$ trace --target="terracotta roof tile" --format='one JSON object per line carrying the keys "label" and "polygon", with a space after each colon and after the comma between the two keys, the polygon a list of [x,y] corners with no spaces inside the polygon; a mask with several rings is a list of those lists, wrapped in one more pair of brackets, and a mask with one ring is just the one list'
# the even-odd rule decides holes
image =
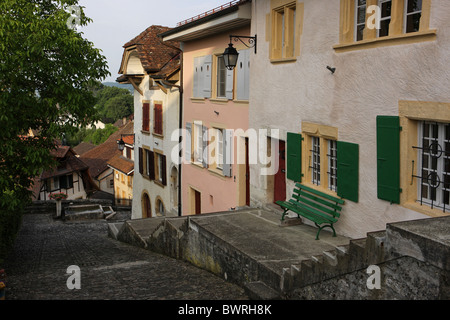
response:
{"label": "terracotta roof tile", "polygon": [[108,165],[121,172],[128,175],[129,174],[134,170],[134,161],[131,160],[126,158],[119,154],[113,157],[108,163]]}
{"label": "terracotta roof tile", "polygon": [[102,144],[90,150],[83,154],[80,158],[84,162],[89,166],[89,172],[92,178],[96,178],[103,172],[108,168],[107,165],[108,161],[116,155],[121,153],[118,149],[117,142],[120,138],[122,134],[129,134],[133,133],[134,129],[134,122],[130,121],[113,134]]}
{"label": "terracotta roof tile", "polygon": [[179,43],[174,41],[167,41],[165,43],[157,36],[162,33],[171,30],[171,28],[157,25],[152,25],[145,30],[140,34],[128,42],[123,46],[126,50],[130,47],[135,46],[143,67],[146,72],[158,72],[174,57],[178,55],[179,51],[169,46],[179,48]]}

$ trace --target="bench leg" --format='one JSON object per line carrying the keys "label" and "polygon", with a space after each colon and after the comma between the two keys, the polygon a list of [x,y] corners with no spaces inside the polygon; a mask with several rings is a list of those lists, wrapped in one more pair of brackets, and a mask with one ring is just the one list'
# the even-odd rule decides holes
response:
{"label": "bench leg", "polygon": [[316,235],[316,240],[319,240],[319,234],[322,229],[326,227],[328,227],[332,229],[333,231],[333,237],[336,237],[336,233],[334,228],[333,225],[333,224],[326,225],[322,226],[320,226],[316,223],[315,223],[318,228],[318,231]]}
{"label": "bench leg", "polygon": [[284,221],[285,216],[288,210],[289,212],[289,209],[284,209],[284,211],[282,215],[281,221]]}

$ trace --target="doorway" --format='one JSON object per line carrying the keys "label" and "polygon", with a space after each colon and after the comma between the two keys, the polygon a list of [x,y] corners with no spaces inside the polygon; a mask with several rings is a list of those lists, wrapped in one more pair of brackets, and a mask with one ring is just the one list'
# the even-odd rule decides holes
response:
{"label": "doorway", "polygon": [[151,204],[150,199],[147,193],[144,193],[142,197],[142,218],[150,218],[151,216]]}
{"label": "doorway", "polygon": [[279,140],[278,166],[278,170],[274,176],[274,198],[273,202],[280,201],[286,201],[286,174],[285,145],[285,141]]}
{"label": "doorway", "polygon": [[246,196],[246,200],[245,202],[247,206],[250,206],[250,176],[249,157],[249,138],[245,138],[245,178]]}
{"label": "doorway", "polygon": [[190,195],[189,193],[190,199],[190,210],[191,214],[201,214],[201,192],[191,187],[190,188]]}

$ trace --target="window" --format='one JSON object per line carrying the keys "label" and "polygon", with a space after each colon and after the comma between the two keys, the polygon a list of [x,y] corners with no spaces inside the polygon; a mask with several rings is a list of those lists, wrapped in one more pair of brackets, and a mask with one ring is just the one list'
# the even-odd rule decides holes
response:
{"label": "window", "polygon": [[328,178],[328,187],[330,190],[337,191],[337,142],[334,140],[328,140],[328,172],[327,170]]}
{"label": "window", "polygon": [[318,137],[311,137],[312,144],[311,155],[311,163],[310,168],[312,171],[311,178],[311,182],[316,185],[320,185],[320,138]]}
{"label": "window", "polygon": [[407,33],[415,32],[419,31],[421,15],[422,15],[422,0],[405,0],[405,18],[404,22],[405,22],[404,32]]}
{"label": "window", "polygon": [[157,134],[162,135],[163,133],[163,115],[162,104],[158,103],[155,103],[154,108],[154,133]]}
{"label": "window", "polygon": [[378,5],[381,11],[380,25],[380,29],[378,31],[378,37],[382,37],[390,35],[389,34],[389,27],[391,20],[392,4],[392,0],[378,0]]}
{"label": "window", "polygon": [[[366,0],[341,0],[339,44],[333,47],[337,52],[341,52],[362,49],[368,47],[381,46],[396,45],[404,43],[410,43],[426,41],[432,41],[436,39],[436,29],[430,29],[430,24],[431,0],[371,0],[370,2]],[[372,5],[376,5],[379,9],[378,11],[366,12]],[[380,29],[376,28],[375,18],[379,17]],[[370,26],[366,23],[370,21]]]}
{"label": "window", "polygon": [[[198,99],[211,98],[233,100],[231,99],[245,100],[249,100],[249,78],[250,56],[250,49],[239,50],[238,64],[234,70],[230,70],[226,69],[223,57],[222,55],[214,55],[214,69],[213,66],[213,55],[194,57],[193,93],[193,98]],[[236,84],[235,81],[235,72],[236,74]],[[214,90],[210,90],[213,86]],[[234,91],[236,86],[236,93]]]}
{"label": "window", "polygon": [[223,56],[218,56],[217,59],[217,89],[216,89],[218,99],[219,98],[226,98],[226,89],[227,73],[227,69],[226,69],[224,60]]}
{"label": "window", "polygon": [[271,59],[281,59],[294,58],[295,52],[296,26],[297,28],[296,20],[297,16],[296,9],[296,2],[294,1],[272,10],[272,30],[271,53]]}
{"label": "window", "polygon": [[450,202],[450,124],[434,122],[420,122],[419,127],[419,136],[418,171],[416,176],[420,181],[418,184],[418,194],[417,198],[420,203],[439,208],[445,212],[449,212]]}
{"label": "window", "polygon": [[335,193],[340,197],[356,202],[358,202],[359,196],[359,145],[352,143],[337,140],[337,128],[329,126],[316,124],[312,123],[302,122],[302,134],[287,132],[287,138],[286,155],[287,179],[306,184],[323,192],[331,194]]}
{"label": "window", "polygon": [[357,0],[355,1],[356,7],[355,30],[356,34],[355,35],[355,41],[358,41],[363,40],[363,32],[365,28],[366,18],[366,0]]}
{"label": "window", "polygon": [[149,104],[148,102],[144,102],[142,108],[142,131],[144,131],[149,132],[150,128],[149,129],[150,123],[150,115]]}
{"label": "window", "polygon": [[448,118],[450,107],[448,103],[413,101],[399,101],[399,116],[393,116],[381,115],[377,116],[377,195],[379,199],[402,205],[407,208],[434,217],[450,212],[450,189],[450,163],[449,159],[450,151],[450,124]]}
{"label": "window", "polygon": [[155,180],[165,186],[167,184],[166,175],[166,156],[162,154],[156,152],[154,153],[155,157],[155,164],[156,166],[154,170],[155,172]]}

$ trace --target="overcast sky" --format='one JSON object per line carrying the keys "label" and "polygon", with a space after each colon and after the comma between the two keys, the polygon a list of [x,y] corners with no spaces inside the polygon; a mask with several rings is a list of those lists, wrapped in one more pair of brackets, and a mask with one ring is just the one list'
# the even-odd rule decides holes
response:
{"label": "overcast sky", "polygon": [[123,45],[130,40],[152,25],[159,25],[171,27],[175,27],[178,22],[192,17],[227,3],[232,0],[79,0],[79,5],[83,6],[87,16],[91,18],[93,22],[87,26],[77,30],[83,33],[85,38],[94,43],[95,47],[102,50],[103,55],[107,58],[111,76],[104,81],[113,81],[117,78],[123,51]]}

